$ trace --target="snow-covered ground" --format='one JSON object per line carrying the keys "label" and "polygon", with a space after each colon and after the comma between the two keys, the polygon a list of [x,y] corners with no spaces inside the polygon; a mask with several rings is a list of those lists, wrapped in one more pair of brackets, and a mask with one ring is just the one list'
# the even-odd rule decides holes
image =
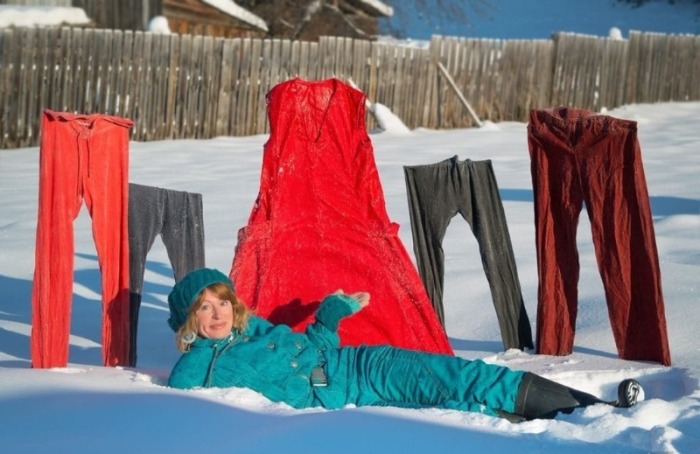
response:
{"label": "snow-covered ground", "polygon": [[[0,151],[0,409],[0,437],[4,452],[184,452],[203,448],[211,452],[422,452],[506,452],[700,452],[700,352],[696,335],[700,320],[700,237],[700,102],[626,106],[607,114],[637,120],[660,256],[673,367],[617,359],[591,241],[590,228],[584,212],[579,230],[581,268],[579,315],[574,354],[562,358],[518,351],[504,351],[475,239],[460,217],[454,219],[445,238],[446,264],[445,304],[448,334],[457,354],[534,372],[607,398],[614,397],[616,383],[624,377],[636,377],[646,388],[647,400],[629,411],[597,405],[554,420],[514,424],[487,416],[442,410],[411,410],[392,408],[349,408],[338,411],[313,410],[297,411],[242,389],[178,391],[163,386],[178,355],[167,322],[167,294],[174,281],[165,249],[159,238],[149,254],[139,330],[139,365],[134,369],[101,367],[100,330],[100,282],[89,217],[84,209],[75,222],[76,240],[75,273],[69,368],[38,370],[29,368],[30,301],[37,208],[38,148]],[[492,160],[503,199],[526,304],[534,328],[537,286],[532,193],[525,123],[486,124],[481,128],[441,131],[421,130],[392,132],[396,119],[387,118],[388,131],[371,135],[390,217],[401,225],[400,234],[408,250],[413,251],[402,166],[432,163],[451,157]],[[130,144],[130,181],[138,183],[204,194],[207,265],[229,272],[238,229],[245,224],[257,194],[264,136]]]}
{"label": "snow-covered ground", "polygon": [[[629,411],[597,405],[554,420],[515,424],[481,415],[439,410],[411,410],[392,408],[349,408],[337,411],[294,410],[242,389],[178,391],[163,386],[178,355],[167,322],[167,294],[174,281],[165,249],[159,239],[149,254],[139,328],[138,368],[102,368],[100,282],[89,217],[84,209],[75,221],[76,251],[69,368],[34,370],[29,367],[30,302],[37,212],[38,148],[0,151],[0,451],[9,453],[214,452],[349,452],[579,452],[583,453],[700,452],[700,351],[697,331],[700,315],[700,102],[623,106],[607,114],[637,121],[657,237],[673,366],[665,368],[653,363],[624,361],[617,358],[585,212],[579,230],[581,270],[579,312],[574,354],[561,358],[516,351],[503,352],[499,331],[475,240],[465,222],[456,217],[445,237],[446,264],[445,303],[448,335],[457,354],[528,370],[611,399],[617,382],[624,377],[637,377],[646,389],[647,400]],[[480,129],[405,131],[383,106],[378,107],[388,131],[371,135],[390,217],[401,225],[400,234],[408,250],[413,252],[402,165],[433,163],[451,157],[492,160],[503,199],[527,309],[534,328],[537,283],[532,195],[525,123],[487,123]],[[237,230],[245,224],[258,190],[264,136],[130,144],[130,180],[137,183],[203,193],[207,264],[228,272],[234,252]],[[612,0],[523,2],[519,0],[491,0],[484,21],[445,27],[445,12],[433,14],[443,18],[439,29],[414,22],[404,26],[413,39],[427,39],[432,34],[504,38],[546,38],[555,30],[606,35],[611,27],[618,27],[626,37],[630,29],[674,33],[699,33],[695,4],[670,7],[662,0],[632,11]]]}

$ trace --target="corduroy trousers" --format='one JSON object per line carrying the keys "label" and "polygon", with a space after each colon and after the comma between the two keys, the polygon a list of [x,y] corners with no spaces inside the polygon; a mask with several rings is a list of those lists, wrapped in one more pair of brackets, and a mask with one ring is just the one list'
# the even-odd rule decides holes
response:
{"label": "corduroy trousers", "polygon": [[135,367],[137,356],[137,337],[139,312],[141,304],[146,258],[156,238],[159,234],[167,251],[176,282],[180,280],[191,271],[205,266],[203,211],[202,194],[192,193],[129,183],[129,215],[130,281],[130,330],[131,334],[130,365]]}
{"label": "corduroy trousers", "polygon": [[659,263],[649,199],[638,139],[636,122],[619,119],[579,109],[557,108],[531,111],[528,129],[528,137],[534,197],[538,276],[537,353],[559,355],[571,354],[573,348],[578,298],[577,287],[580,269],[576,240],[576,230],[584,201],[592,228],[592,235],[599,271],[601,275],[614,337],[619,356],[624,359],[654,361],[669,366],[670,359]]}
{"label": "corduroy trousers", "polygon": [[524,304],[507,222],[491,161],[460,161],[456,156],[434,164],[414,166],[404,166],[414,250],[420,275],[437,314],[444,326],[443,292],[444,280],[444,254],[442,243],[451,219],[458,213],[468,222],[479,244],[482,263],[490,288],[501,332],[504,348],[534,348],[530,324]]}
{"label": "corduroy trousers", "polygon": [[133,124],[129,119],[98,114],[82,115],[45,110],[42,117],[40,153],[39,201],[32,303],[31,357],[34,368],[65,367],[68,359],[74,260],[74,236],[73,223],[84,200],[92,220],[92,230],[97,252],[102,284],[102,345],[103,361],[106,366],[126,365],[129,361],[129,253],[127,215],[128,209],[128,164],[129,130]]}

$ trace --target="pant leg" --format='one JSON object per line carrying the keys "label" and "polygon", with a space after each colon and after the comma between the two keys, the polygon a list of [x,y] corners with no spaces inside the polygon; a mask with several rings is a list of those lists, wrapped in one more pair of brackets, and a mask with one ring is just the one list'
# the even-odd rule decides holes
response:
{"label": "pant leg", "polygon": [[561,355],[571,354],[573,348],[578,300],[577,288],[580,268],[576,243],[576,231],[583,201],[579,182],[580,178],[574,153],[570,145],[570,140],[575,128],[575,122],[570,122],[548,110],[532,110],[528,127],[528,143],[530,155],[534,197],[536,244],[539,282],[536,345],[536,350],[538,354]]}
{"label": "pant leg", "polygon": [[138,323],[147,255],[157,236],[161,235],[174,271],[175,280],[178,281],[191,271],[205,266],[204,243],[204,232],[202,210],[202,196],[198,194],[140,185],[132,183],[129,186],[129,232],[131,279],[130,298],[131,305],[130,326],[131,333],[130,348],[131,366],[135,366],[137,358],[137,341]]}
{"label": "pant leg", "polygon": [[88,148],[87,159],[88,170],[83,181],[86,204],[92,218],[93,237],[95,241],[102,278],[102,302],[103,306],[102,339],[103,363],[108,366],[129,365],[130,336],[129,259],[128,221],[128,157],[129,141],[128,130],[131,125],[130,121],[122,119],[121,123],[115,123],[110,117],[99,115],[90,116],[91,125],[85,143]]}
{"label": "pant leg", "polygon": [[490,286],[505,348],[533,348],[531,328],[524,304],[503,206],[490,162],[459,162],[456,156],[439,163],[426,166],[404,167],[408,195],[414,245],[419,271],[433,303],[444,325],[444,315],[442,301],[444,278],[444,256],[442,242],[451,218],[459,211],[469,224],[479,243],[482,261]]}
{"label": "pant leg", "polygon": [[638,140],[636,123],[605,116],[595,116],[584,121],[580,146],[578,151],[582,169],[582,182],[592,228],[592,235],[599,269],[602,277],[611,324],[619,356],[624,359],[654,361],[670,366],[670,359],[659,263],[649,199]]}
{"label": "pant leg", "polygon": [[182,191],[166,190],[165,205],[165,216],[161,235],[167,250],[170,261],[174,271],[176,281],[180,280],[191,271],[205,266],[204,232],[202,194],[190,193]]}
{"label": "pant leg", "polygon": [[[524,375],[519,387],[514,414],[528,420],[546,418],[553,418],[560,413],[570,414],[577,408],[584,407],[601,403],[612,404],[590,394],[552,381],[528,372]],[[503,415],[507,419],[510,415]],[[513,420],[518,418],[509,418]]]}
{"label": "pant leg", "polygon": [[442,244],[449,222],[457,214],[457,204],[452,176],[457,160],[457,156],[435,164],[416,166],[404,166],[404,174],[406,183],[413,244],[418,270],[426,290],[441,323],[445,325],[443,302],[444,272],[444,253]]}
{"label": "pant leg", "polygon": [[470,361],[458,357],[425,353],[388,347],[362,347],[354,349],[354,356],[349,368],[351,375],[349,393],[350,402],[359,406],[370,405],[387,405],[414,408],[434,407],[472,411],[494,415],[499,411],[514,412],[518,389],[523,376],[523,372],[511,370],[505,367],[487,364],[480,360]]}
{"label": "pant leg", "polygon": [[463,191],[471,200],[461,202],[459,209],[465,220],[469,223],[478,242],[483,266],[490,288],[493,302],[496,312],[505,349],[515,348],[519,349],[534,348],[530,323],[524,304],[507,222],[491,161],[476,161],[466,160],[457,167],[464,187]]}
{"label": "pant leg", "polygon": [[68,123],[57,118],[49,111],[45,111],[42,116],[40,159],[39,195],[35,257],[35,267],[32,294],[32,325],[30,339],[32,368],[66,367],[68,356],[73,275],[74,240],[73,221],[79,212],[82,201],[82,194],[79,187],[79,167],[76,131]]}
{"label": "pant leg", "polygon": [[129,224],[130,278],[130,366],[135,367],[137,359],[137,338],[139,314],[142,296],[145,267],[147,256],[156,238],[161,232],[164,216],[166,192],[158,188],[129,183],[129,206],[128,210]]}

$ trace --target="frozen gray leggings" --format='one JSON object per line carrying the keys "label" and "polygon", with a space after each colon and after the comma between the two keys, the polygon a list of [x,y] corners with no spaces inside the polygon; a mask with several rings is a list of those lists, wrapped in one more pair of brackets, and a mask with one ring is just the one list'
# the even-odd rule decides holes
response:
{"label": "frozen gray leggings", "polygon": [[203,211],[202,194],[172,190],[129,183],[129,208],[128,212],[130,260],[130,322],[131,330],[130,355],[132,367],[136,365],[137,327],[143,287],[146,259],[156,237],[160,234],[167,251],[176,282],[183,278],[189,272],[205,266]]}
{"label": "frozen gray leggings", "polygon": [[420,275],[437,314],[444,326],[443,292],[444,278],[444,254],[442,242],[451,219],[458,213],[468,222],[478,242],[483,266],[489,283],[505,349],[514,348],[533,348],[531,328],[524,304],[505,214],[490,160],[478,161],[467,160],[460,162],[456,156],[431,165],[404,166],[414,250]]}

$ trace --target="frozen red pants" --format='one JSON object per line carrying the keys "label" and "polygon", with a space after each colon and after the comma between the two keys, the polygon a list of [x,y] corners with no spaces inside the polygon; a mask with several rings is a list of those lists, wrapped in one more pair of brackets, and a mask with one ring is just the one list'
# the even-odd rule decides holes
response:
{"label": "frozen red pants", "polygon": [[610,321],[619,357],[630,360],[647,360],[669,365],[670,359],[658,256],[648,194],[637,135],[637,123],[577,109],[559,108],[531,111],[528,138],[533,182],[539,286],[536,342],[538,354],[564,355],[572,353],[577,313],[579,265],[576,236],[579,215],[585,202],[592,229],[592,236],[598,265],[604,287]]}
{"label": "frozen red pants", "polygon": [[73,280],[74,246],[73,221],[78,215],[84,199],[92,220],[92,229],[101,272],[103,316],[102,325],[102,349],[104,364],[111,366],[128,364],[129,346],[129,259],[128,236],[128,130],[134,124],[128,119],[97,114],[86,116],[45,110],[42,119],[40,158],[39,203],[32,302],[31,357],[34,368],[62,367],[67,364],[68,354]]}

